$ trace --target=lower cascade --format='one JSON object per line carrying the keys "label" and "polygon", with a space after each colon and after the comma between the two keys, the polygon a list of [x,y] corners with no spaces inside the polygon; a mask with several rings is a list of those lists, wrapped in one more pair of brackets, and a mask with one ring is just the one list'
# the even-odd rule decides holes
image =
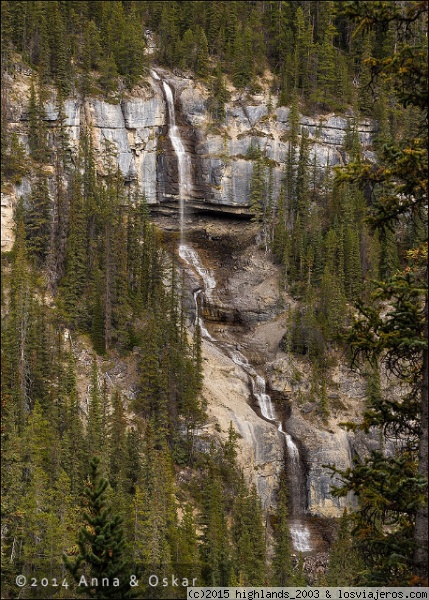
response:
{"label": "lower cascade", "polygon": [[194,291],[195,312],[196,316],[194,324],[200,326],[202,338],[209,342],[213,343],[232,359],[247,375],[249,379],[253,395],[256,399],[263,418],[275,425],[285,441],[287,465],[290,482],[293,486],[294,492],[291,496],[290,508],[291,512],[290,532],[294,550],[301,552],[308,552],[312,550],[311,538],[309,529],[300,517],[304,515],[306,507],[306,490],[305,479],[301,465],[299,450],[291,435],[284,431],[281,421],[277,418],[271,398],[266,392],[266,382],[256,371],[244,355],[231,344],[216,340],[207,330],[202,319],[198,300],[202,296],[211,300],[213,290],[216,286],[216,282],[212,274],[204,268],[196,251],[188,245],[182,243],[179,247],[179,255],[182,259],[194,273],[200,276],[203,286]]}

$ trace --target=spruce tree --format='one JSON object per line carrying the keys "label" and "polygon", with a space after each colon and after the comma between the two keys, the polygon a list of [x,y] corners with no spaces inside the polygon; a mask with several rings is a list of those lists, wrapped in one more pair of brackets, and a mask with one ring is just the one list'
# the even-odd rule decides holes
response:
{"label": "spruce tree", "polygon": [[79,170],[80,162],[78,162],[77,168],[73,176],[71,183],[71,194],[69,228],[66,248],[65,275],[62,281],[62,287],[64,291],[64,301],[67,317],[73,322],[78,322],[78,318],[81,314],[84,307],[82,297],[87,279],[87,272],[88,268],[86,250],[86,228],[84,202],[82,192],[82,180]]}
{"label": "spruce tree", "polygon": [[[356,516],[356,530],[367,568],[362,579],[366,582],[382,581],[391,585],[412,581],[427,582],[428,570],[427,482],[428,443],[427,404],[428,351],[427,346],[428,311],[427,306],[427,266],[423,258],[427,252],[420,245],[407,252],[405,269],[379,283],[370,298],[370,304],[359,303],[360,314],[348,340],[353,348],[355,359],[371,360],[372,364],[384,363],[388,372],[396,375],[404,387],[398,401],[383,397],[365,416],[360,428],[366,430],[372,425],[381,425],[384,436],[397,438],[400,430],[405,441],[392,457],[373,451],[366,461],[356,461],[343,480],[345,484],[339,495],[351,490],[359,495],[360,506]],[[391,80],[396,98],[403,108],[413,106],[422,128],[427,119],[427,51],[421,35],[422,22],[427,19],[427,7],[411,3],[401,5],[384,3],[380,5],[353,3],[347,11],[362,27],[377,32],[382,27],[394,26],[397,34],[395,55],[373,59],[372,66],[374,75]],[[427,191],[427,146],[419,136],[383,148],[383,158],[376,174],[360,163],[350,165],[344,179],[373,187],[375,200],[368,215],[372,224],[379,231],[395,228],[402,221],[418,216],[427,221],[426,197]]]}
{"label": "spruce tree", "polygon": [[26,214],[26,228],[29,250],[36,260],[39,265],[43,266],[48,254],[51,230],[51,203],[49,195],[46,177],[40,169],[37,174],[37,178],[33,185],[31,194],[29,200],[29,205]]}
{"label": "spruce tree", "polygon": [[178,553],[180,561],[183,566],[183,577],[191,578],[195,578],[200,582],[200,559],[198,549],[198,538],[196,528],[196,524],[193,512],[193,506],[188,502],[183,509],[183,515],[178,527]]}
{"label": "spruce tree", "polygon": [[326,585],[331,586],[336,586],[340,585],[347,586],[353,586],[359,579],[359,571],[363,568],[363,564],[356,549],[353,545],[352,536],[352,524],[349,516],[345,510],[339,521],[339,526],[337,534],[337,538],[331,548],[327,573],[326,574]]}
{"label": "spruce tree", "polygon": [[201,518],[202,538],[200,547],[202,568],[202,576],[204,584],[210,586],[225,586],[229,585],[231,576],[231,566],[229,536],[228,534],[221,482],[218,475],[212,471],[206,480],[203,493],[203,509]]}
{"label": "spruce tree", "polygon": [[107,435],[105,419],[102,417],[105,410],[106,397],[100,393],[100,388],[98,378],[98,369],[95,356],[93,359],[90,386],[88,411],[87,432],[87,444],[88,450],[91,456],[97,456],[101,461],[100,467],[104,470],[106,466],[107,444]]}
{"label": "spruce tree", "polygon": [[9,312],[6,322],[6,330],[5,334],[9,350],[6,360],[11,365],[8,370],[11,401],[18,430],[22,430],[28,413],[31,407],[30,387],[29,352],[27,339],[29,327],[30,308],[33,302],[34,290],[27,249],[22,205],[18,205],[16,213],[16,229],[15,240],[12,252],[12,265],[10,283],[10,303]]}
{"label": "spruce tree", "polygon": [[261,225],[264,224],[264,220],[266,204],[266,194],[265,177],[266,169],[263,158],[260,154],[258,159],[254,161],[250,185],[250,192],[249,199],[250,209],[253,215],[252,219],[257,223]]}
{"label": "spruce tree", "polygon": [[265,543],[264,530],[262,522],[262,512],[259,498],[254,487],[252,487],[249,495],[243,480],[240,492],[235,501],[234,506],[232,530],[232,539],[234,547],[234,556],[237,573],[236,577],[240,585],[263,585],[265,581],[265,573],[266,569],[265,558]]}
{"label": "spruce tree", "polygon": [[[90,463],[90,471],[85,489],[85,500],[86,504],[84,514],[85,526],[80,529],[77,542],[79,553],[75,560],[63,554],[66,567],[78,585],[94,598],[100,599],[117,598],[132,598],[133,591],[130,585],[130,571],[125,554],[125,542],[121,519],[115,514],[107,503],[107,493],[108,481],[100,475],[99,464],[99,458],[93,457]],[[108,578],[109,586],[102,586],[102,578]],[[97,580],[98,584],[94,585],[92,579]]]}
{"label": "spruce tree", "polygon": [[36,162],[44,162],[48,155],[48,151],[46,137],[46,127],[43,119],[44,115],[43,102],[41,96],[43,94],[39,85],[36,91],[36,85],[35,78],[32,78],[30,88],[30,93],[28,109],[28,113],[29,131],[28,130],[29,140],[30,155]]}
{"label": "spruce tree", "polygon": [[126,449],[126,424],[123,404],[123,400],[119,391],[115,390],[111,401],[112,407],[112,411],[109,417],[108,432],[108,448],[110,461],[109,468],[109,480],[113,489],[118,489],[125,479]]}
{"label": "spruce tree", "polygon": [[196,46],[195,67],[195,72],[198,77],[205,78],[207,77],[209,72],[208,51],[207,39],[203,27],[197,27],[195,37]]}
{"label": "spruce tree", "polygon": [[271,584],[276,586],[283,587],[289,586],[293,584],[292,546],[289,528],[288,507],[288,499],[286,478],[283,472],[280,478],[277,500],[277,508],[275,516],[274,545],[274,555],[272,565],[273,570]]}

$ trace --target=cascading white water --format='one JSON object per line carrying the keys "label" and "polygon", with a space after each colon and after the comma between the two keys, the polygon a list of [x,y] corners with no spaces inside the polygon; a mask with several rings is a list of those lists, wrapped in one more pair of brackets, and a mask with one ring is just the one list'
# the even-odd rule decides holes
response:
{"label": "cascading white water", "polygon": [[205,327],[200,312],[197,299],[204,293],[208,299],[212,300],[212,293],[216,286],[216,281],[211,273],[203,267],[196,251],[188,245],[181,244],[179,248],[179,255],[202,279],[204,289],[200,288],[194,292],[194,297],[196,314],[195,323],[200,326],[201,334],[203,338],[220,346],[230,356],[234,363],[243,369],[250,379],[253,394],[257,401],[263,417],[277,426],[279,432],[284,436],[289,460],[290,478],[294,483],[294,492],[292,496],[292,503],[291,512],[293,516],[290,526],[292,544],[296,551],[305,552],[311,551],[312,547],[309,528],[299,518],[297,514],[304,511],[303,500],[305,505],[306,491],[301,469],[299,450],[290,435],[283,430],[282,423],[277,419],[271,398],[266,392],[266,382],[256,371],[243,354],[231,345],[219,342],[211,336]]}
{"label": "cascading white water", "polygon": [[189,195],[191,187],[191,163],[190,158],[186,151],[180,135],[180,132],[176,124],[174,102],[172,90],[168,83],[163,80],[162,83],[164,89],[168,112],[169,121],[168,134],[172,145],[178,160],[179,196],[180,239],[182,245],[184,240],[185,199]]}
{"label": "cascading white water", "polygon": [[295,523],[290,521],[289,528],[293,545],[296,551],[302,552],[306,552],[311,551],[312,548],[310,536],[310,532],[308,528],[300,522]]}
{"label": "cascading white water", "polygon": [[[216,281],[211,272],[203,267],[197,252],[190,246],[184,243],[184,222],[185,196],[189,196],[191,185],[191,163],[181,139],[179,130],[176,124],[173,94],[168,82],[162,81],[166,99],[169,119],[168,133],[178,161],[179,189],[180,215],[180,235],[179,256],[202,278],[203,288],[195,289],[194,296],[196,313],[195,324],[199,326],[203,338],[222,347],[237,365],[241,367],[250,378],[253,394],[257,401],[263,417],[277,426],[278,430],[285,438],[293,476],[301,482],[297,491],[302,497],[302,477],[300,463],[299,451],[291,436],[283,430],[281,422],[277,420],[271,398],[266,392],[266,382],[250,364],[243,354],[228,344],[222,344],[212,337],[206,328],[202,319],[198,300],[203,294],[211,303],[213,291],[216,287]],[[311,550],[310,533],[306,525],[296,518],[290,524],[290,531],[293,545],[297,551],[306,552]],[[152,69],[151,73],[154,79],[161,80],[158,74]],[[296,506],[293,505],[293,513],[297,513]]]}
{"label": "cascading white water", "polygon": [[250,377],[252,387],[252,391],[258,403],[262,416],[267,420],[275,422],[276,417],[270,396],[266,392],[266,385],[265,381],[249,363],[244,355],[240,352],[229,348],[227,350],[233,361],[243,369]]}
{"label": "cascading white water", "polygon": [[206,328],[204,324],[203,320],[200,315],[201,315],[201,311],[199,310],[198,303],[198,299],[202,294],[202,289],[200,288],[193,293],[196,310],[195,326],[196,325],[200,326],[201,336],[205,339],[215,343],[216,340],[210,334]]}
{"label": "cascading white water", "polygon": [[179,256],[200,275],[203,282],[204,288],[204,294],[208,301],[212,302],[212,292],[216,286],[216,281],[210,271],[204,268],[196,251],[189,245],[181,243],[179,247]]}
{"label": "cascading white water", "polygon": [[292,542],[296,551],[305,552],[311,551],[312,547],[311,543],[310,532],[306,524],[298,517],[298,513],[305,512],[305,499],[306,495],[305,482],[302,473],[299,450],[292,438],[291,435],[284,431],[282,425],[281,421],[277,421],[274,407],[271,398],[266,392],[266,382],[255,370],[249,363],[244,355],[237,350],[226,347],[225,349],[235,363],[241,367],[250,377],[253,393],[258,403],[262,415],[265,419],[274,423],[277,427],[279,432],[284,436],[289,460],[288,465],[290,472],[290,479],[294,485],[293,494],[291,494],[291,512],[294,518],[290,525],[290,530]]}
{"label": "cascading white water", "polygon": [[309,527],[298,517],[305,509],[306,486],[301,467],[299,450],[291,435],[284,431],[281,421],[278,426],[278,430],[284,435],[289,459],[288,465],[289,471],[289,481],[293,482],[294,488],[291,497],[291,507],[290,505],[291,520],[289,525],[293,546],[298,551],[306,552],[312,549]]}

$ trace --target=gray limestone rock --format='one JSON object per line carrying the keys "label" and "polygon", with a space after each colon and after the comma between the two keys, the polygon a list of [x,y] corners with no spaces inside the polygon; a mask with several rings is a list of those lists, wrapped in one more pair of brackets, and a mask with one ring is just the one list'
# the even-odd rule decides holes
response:
{"label": "gray limestone rock", "polygon": [[251,126],[254,127],[258,123],[260,119],[268,114],[267,106],[263,104],[255,106],[251,105],[246,106],[244,110],[247,117]]}
{"label": "gray limestone rock", "polygon": [[166,117],[164,100],[161,94],[155,94],[152,98],[146,99],[135,98],[122,101],[122,109],[124,124],[127,129],[134,129],[139,130],[147,128],[161,128],[165,123]]}
{"label": "gray limestone rock", "polygon": [[196,88],[189,85],[180,93],[180,100],[181,108],[186,119],[192,126],[203,126],[207,119],[207,105],[206,100]]}
{"label": "gray limestone rock", "polygon": [[[250,146],[257,146],[272,163],[274,203],[278,197],[289,147],[287,137],[289,129],[290,107],[276,107],[272,115],[268,115],[267,98],[263,93],[248,100],[244,95],[232,93],[231,101],[226,104],[226,118],[224,123],[213,123],[207,109],[208,90],[201,84],[182,74],[176,75],[159,68],[159,76],[167,79],[172,89],[175,100],[176,118],[185,148],[191,155],[193,179],[190,198],[200,204],[218,205],[220,210],[228,207],[245,211],[249,205],[249,193],[253,162],[247,157]],[[168,138],[168,118],[161,80],[150,78],[144,86],[136,89],[119,103],[113,104],[98,98],[81,99],[69,98],[64,102],[65,125],[68,130],[72,157],[76,152],[82,123],[92,126],[97,168],[101,174],[106,173],[108,159],[116,161],[125,180],[136,182],[151,204],[178,199],[177,160]],[[300,115],[300,123],[310,134],[310,159],[317,169],[317,177],[321,177],[326,166],[334,166],[350,159],[342,149],[350,117],[330,114],[312,117]],[[22,91],[23,102],[17,102],[13,112],[18,136],[28,151],[27,110],[29,89]],[[375,161],[375,155],[368,149],[377,125],[367,119],[359,122],[358,129],[365,159]],[[58,112],[54,91],[45,106],[46,121],[49,126],[58,124]],[[275,107],[277,98],[271,99]]]}
{"label": "gray limestone rock", "polygon": [[277,119],[278,122],[281,123],[288,124],[289,122],[290,108],[286,107],[278,107],[275,112]]}
{"label": "gray limestone rock", "polygon": [[340,517],[345,507],[353,506],[354,500],[351,494],[345,498],[338,498],[332,495],[332,486],[340,484],[338,478],[329,471],[326,465],[334,465],[340,469],[346,469],[352,465],[352,453],[350,441],[347,433],[341,429],[331,432],[318,429],[294,413],[287,421],[286,428],[300,443],[303,450],[302,454],[307,468],[307,476],[308,510],[311,515],[325,517]]}

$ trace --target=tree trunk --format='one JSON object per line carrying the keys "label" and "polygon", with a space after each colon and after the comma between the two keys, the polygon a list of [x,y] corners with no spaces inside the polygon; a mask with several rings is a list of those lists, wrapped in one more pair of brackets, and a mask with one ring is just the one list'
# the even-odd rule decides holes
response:
{"label": "tree trunk", "polygon": [[[426,503],[418,509],[416,517],[415,536],[415,542],[416,546],[414,556],[414,562],[416,574],[421,577],[425,585],[427,585],[428,575],[428,507]],[[423,354],[423,374],[421,394],[421,419],[418,462],[418,471],[420,476],[428,477],[428,350],[426,349]],[[428,338],[428,302],[426,298],[425,311],[425,337]]]}

